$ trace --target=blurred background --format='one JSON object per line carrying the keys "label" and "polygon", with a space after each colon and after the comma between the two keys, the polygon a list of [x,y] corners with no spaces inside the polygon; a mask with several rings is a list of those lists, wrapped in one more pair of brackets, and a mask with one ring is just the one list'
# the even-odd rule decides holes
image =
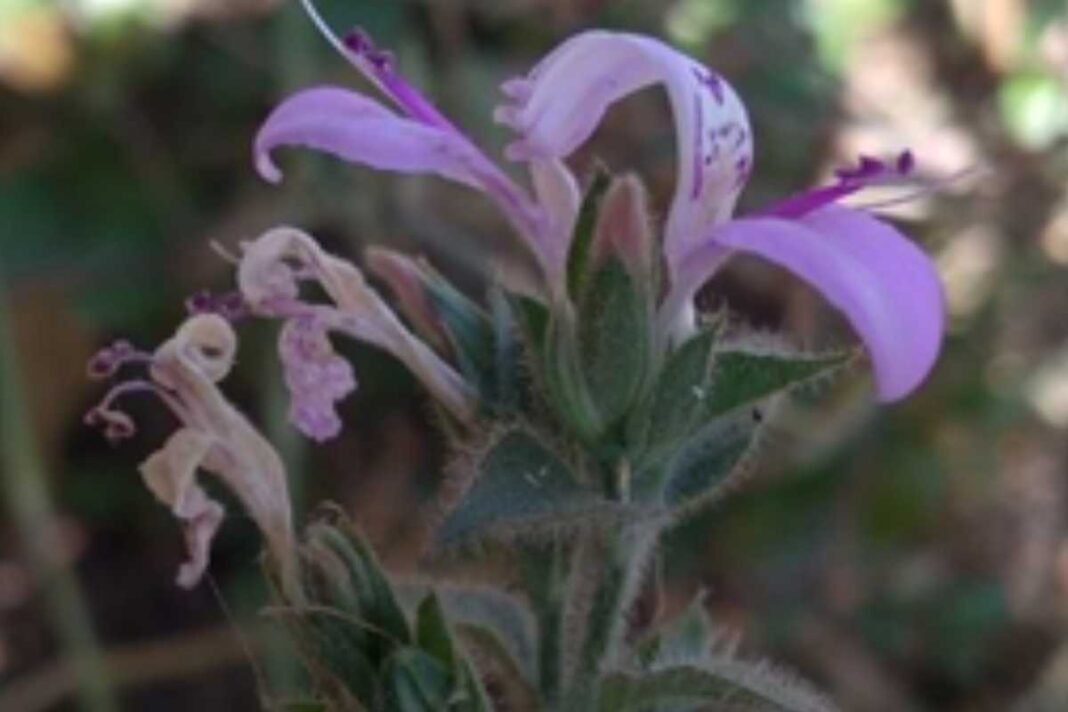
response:
{"label": "blurred background", "polygon": [[[492,152],[508,138],[490,119],[500,80],[524,70],[572,31],[597,26],[656,34],[719,69],[744,96],[754,123],[758,159],[742,210],[817,182],[858,153],[891,154],[908,146],[932,180],[970,171],[938,191],[893,209],[895,218],[935,257],[945,280],[951,319],[945,354],[926,387],[903,404],[876,408],[862,371],[781,412],[768,459],[744,492],[670,536],[664,574],[678,601],[702,587],[715,620],[746,654],[786,663],[830,692],[845,710],[1068,710],[1068,10],[1060,0],[324,0],[319,5],[335,28],[362,25],[396,54],[404,72]],[[306,152],[284,155],[288,180],[274,188],[256,179],[249,158],[251,137],[269,108],[294,87],[329,81],[366,87],[316,34],[293,0],[0,0],[0,710],[258,710],[266,689],[275,701],[298,694],[300,672],[258,613],[264,602],[255,529],[233,506],[213,552],[212,578],[190,594],[172,584],[184,552],[176,523],[140,483],[136,466],[174,427],[156,403],[135,401],[138,437],[116,450],[80,421],[103,389],[85,379],[85,360],[120,334],[148,349],[166,338],[183,315],[182,300],[202,288],[226,289],[231,269],[210,244],[232,245],[282,221],[304,226],[355,259],[371,243],[423,253],[478,295],[487,253],[506,258],[514,248],[507,227],[480,196],[433,181],[379,175]],[[394,569],[411,571],[420,544],[409,513],[432,494],[446,455],[432,428],[423,396],[403,368],[369,347],[343,346],[358,368],[360,391],[343,403],[347,432],[323,447],[311,447],[288,429],[271,328],[243,326],[240,364],[225,389],[275,441],[291,468],[299,514],[328,497],[350,510]],[[785,328],[799,343],[847,343],[850,335],[812,292],[764,264],[740,261],[706,290],[709,305],[728,303],[756,327]],[[573,164],[582,173],[596,157],[617,171],[636,170],[647,180],[661,212],[671,196],[675,148],[665,99],[652,90],[620,104]]]}

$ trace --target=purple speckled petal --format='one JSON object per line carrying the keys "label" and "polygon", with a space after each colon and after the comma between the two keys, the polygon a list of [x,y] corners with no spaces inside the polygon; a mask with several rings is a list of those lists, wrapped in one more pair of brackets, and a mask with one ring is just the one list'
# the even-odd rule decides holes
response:
{"label": "purple speckled petal", "polygon": [[719,246],[760,256],[793,272],[815,288],[846,317],[865,344],[873,362],[878,396],[885,401],[899,400],[915,389],[929,373],[940,351],[944,326],[944,301],[940,281],[931,260],[896,228],[863,212],[829,205],[794,221],[775,218],[741,219],[719,226],[710,237]]}
{"label": "purple speckled petal", "polygon": [[714,72],[657,40],[633,34],[591,31],[575,36],[555,49],[525,78],[507,82],[507,93],[513,102],[497,109],[496,117],[520,133],[520,139],[509,148],[509,155],[515,159],[558,158],[568,155],[591,135],[609,106],[633,92],[660,82],[667,90],[674,116],[678,153],[678,176],[676,192],[667,221],[664,246],[670,267],[675,270],[682,255],[689,253],[713,224],[727,219],[749,174],[752,158],[751,132],[744,107],[730,86]]}

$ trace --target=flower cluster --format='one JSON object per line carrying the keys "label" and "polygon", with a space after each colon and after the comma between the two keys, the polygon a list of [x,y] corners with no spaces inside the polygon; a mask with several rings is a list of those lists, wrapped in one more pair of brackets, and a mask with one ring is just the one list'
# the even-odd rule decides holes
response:
{"label": "flower cluster", "polygon": [[663,343],[677,342],[695,329],[694,294],[736,253],[751,254],[783,267],[809,283],[845,316],[865,344],[873,362],[878,393],[883,400],[901,399],[920,384],[934,363],[941,346],[945,310],[941,285],[931,261],[903,233],[866,211],[845,206],[839,201],[872,186],[909,183],[915,171],[915,157],[907,150],[890,162],[862,156],[857,166],[838,170],[836,183],[800,193],[746,217],[731,216],[753,167],[753,140],[745,108],[728,82],[707,67],[651,38],[618,32],[586,31],[556,47],[526,75],[504,82],[505,101],[494,115],[518,134],[505,155],[529,168],[533,193],[511,179],[397,73],[392,60],[359,32],[337,43],[344,56],[391,100],[397,112],[364,94],[335,87],[319,87],[297,92],[272,112],[255,138],[255,163],[266,180],[282,178],[271,153],[282,146],[306,146],[382,170],[436,174],[479,189],[497,204],[543,267],[545,300],[555,303],[565,297],[564,270],[580,196],[578,183],[563,161],[593,133],[608,107],[629,94],[657,83],[667,89],[675,124],[678,151],[676,191],[663,229],[662,258],[668,268],[669,292],[658,308]]}
{"label": "flower cluster", "polygon": [[[611,105],[636,91],[659,84],[668,93],[677,139],[677,185],[659,240],[654,239],[640,182],[632,177],[614,181],[604,194],[587,258],[596,265],[616,256],[648,295],[655,326],[646,343],[656,362],[696,331],[696,292],[735,254],[751,254],[785,268],[813,286],[848,320],[871,356],[879,398],[894,401],[913,391],[931,370],[941,346],[944,313],[942,291],[931,261],[893,225],[841,201],[871,186],[910,183],[916,170],[910,151],[889,162],[867,157],[837,173],[835,183],[795,195],[745,217],[732,214],[753,168],[753,137],[744,105],[724,77],[655,39],[621,32],[588,31],[563,42],[525,75],[507,80],[495,118],[516,132],[505,156],[528,170],[529,187],[511,177],[398,73],[394,60],[360,31],[331,40],[346,59],[381,92],[386,101],[344,88],[318,86],[295,93],[270,113],[253,141],[255,169],[269,182],[282,180],[273,154],[282,147],[304,146],[380,170],[437,175],[478,190],[496,204],[540,266],[541,281],[536,299],[553,318],[566,322],[579,300],[568,275],[583,194],[565,159],[590,137]],[[154,392],[182,422],[180,429],[141,468],[147,485],[184,525],[191,558],[178,575],[183,586],[197,582],[206,567],[208,545],[222,519],[222,508],[195,483],[198,468],[218,475],[235,493],[266,535],[270,553],[286,570],[293,548],[285,473],[275,452],[217,388],[233,364],[237,344],[232,323],[251,316],[281,321],[279,352],[291,401],[289,419],[305,435],[320,442],[336,436],[342,427],[336,405],[358,386],[352,366],[335,352],[331,339],[340,334],[374,345],[400,359],[455,422],[473,423],[483,406],[480,384],[473,382],[431,296],[443,281],[425,263],[385,250],[370,251],[366,264],[391,290],[399,316],[353,264],[326,252],[308,235],[292,227],[278,227],[241,246],[235,292],[219,297],[198,294],[186,304],[192,316],[154,353],[142,353],[123,341],[102,350],[89,366],[94,378],[112,377],[127,363],[148,366],[148,377],[119,383],[87,418],[113,440],[133,435],[134,422],[114,405],[118,397],[140,391]],[[651,286],[662,264],[666,267],[663,290]],[[326,299],[308,297],[311,282]]]}

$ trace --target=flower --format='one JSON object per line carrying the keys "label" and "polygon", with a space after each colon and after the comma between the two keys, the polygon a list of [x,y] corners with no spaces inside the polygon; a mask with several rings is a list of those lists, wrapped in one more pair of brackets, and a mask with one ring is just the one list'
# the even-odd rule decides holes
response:
{"label": "flower", "polygon": [[147,487],[182,522],[189,559],[179,568],[177,583],[188,589],[200,581],[209,563],[210,544],[224,517],[223,506],[210,498],[197,482],[196,473],[201,469],[215,474],[234,492],[267,540],[268,551],[279,568],[281,582],[289,593],[297,592],[295,548],[285,468],[276,452],[246,418],[224,398],[217,385],[231,370],[236,352],[236,337],[228,321],[217,314],[196,314],[187,319],[170,339],[152,353],[141,352],[123,340],[103,349],[89,362],[89,376],[99,379],[115,376],[124,365],[137,364],[148,366],[148,379],[128,379],[114,386],[100,403],[87,414],[86,423],[102,427],[110,440],[126,439],[135,433],[134,421],[115,405],[118,399],[137,392],[154,393],[182,423],[162,447],[143,462],[139,469]]}
{"label": "flower", "polygon": [[[334,405],[357,387],[351,366],[334,352],[327,333],[343,333],[387,350],[405,364],[447,411],[462,422],[472,419],[477,405],[475,395],[459,374],[419,339],[410,332],[354,265],[323,251],[312,237],[292,227],[277,227],[244,245],[237,278],[244,305],[254,315],[284,319],[278,347],[285,372],[285,381],[291,395],[290,420],[307,436],[321,442],[337,435],[341,427]],[[300,285],[311,280],[317,282],[330,300],[326,303],[315,303],[300,297]]]}
{"label": "flower", "polygon": [[518,138],[505,151],[508,158],[528,165],[534,194],[514,182],[397,73],[392,59],[358,32],[337,41],[306,2],[311,16],[339,50],[399,108],[399,114],[361,93],[325,86],[298,92],[272,111],[255,139],[255,164],[270,181],[281,177],[271,157],[277,147],[300,144],[377,168],[415,173],[435,173],[480,189],[499,205],[543,267],[549,301],[556,303],[566,293],[564,268],[579,199],[576,182],[563,160],[590,137],[611,104],[636,91],[659,83],[668,92],[677,138],[677,187],[664,225],[663,256],[668,269],[669,290],[658,311],[662,344],[679,340],[695,328],[693,297],[733,253],[749,253],[779,265],[811,284],[847,318],[871,354],[879,398],[894,401],[915,389],[933,366],[941,346],[945,314],[941,286],[931,261],[899,231],[865,211],[840,205],[838,201],[874,184],[913,181],[914,157],[907,151],[891,164],[865,156],[856,167],[839,172],[835,184],[799,194],[751,217],[731,217],[754,163],[752,136],[744,105],[727,82],[708,67],[652,38],[621,32],[587,31],[570,38],[548,54],[528,74],[503,83],[507,101],[495,111],[495,118],[515,130]]}

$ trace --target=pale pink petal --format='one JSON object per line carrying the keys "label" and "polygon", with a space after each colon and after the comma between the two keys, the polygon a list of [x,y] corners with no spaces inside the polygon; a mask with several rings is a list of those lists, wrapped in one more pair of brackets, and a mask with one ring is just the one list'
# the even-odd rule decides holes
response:
{"label": "pale pink petal", "polygon": [[202,465],[215,441],[210,435],[188,428],[181,428],[173,434],[162,448],[147,458],[140,468],[145,484],[161,503],[167,505],[182,524],[189,558],[179,569],[178,584],[185,588],[191,588],[199,581],[209,562],[210,543],[223,517],[223,508],[207,496],[196,481],[196,471]]}
{"label": "pale pink petal", "polygon": [[336,411],[336,403],[343,399],[357,387],[352,366],[335,352],[322,323],[313,316],[290,318],[283,327],[279,339],[279,351],[284,373],[284,380],[290,395],[289,420],[305,435],[319,442],[323,442],[337,436],[341,432],[342,423]]}
{"label": "pale pink petal", "polygon": [[208,497],[198,486],[190,495],[188,506],[189,514],[185,518],[183,530],[189,559],[179,567],[176,582],[182,588],[191,589],[200,581],[209,564],[211,543],[224,518],[225,511],[221,505]]}
{"label": "pale pink petal", "polygon": [[546,247],[549,257],[549,264],[554,268],[550,276],[559,275],[563,269],[568,247],[581,201],[581,192],[573,173],[562,160],[554,159],[535,160],[530,163],[531,176],[536,196],[548,222]]}
{"label": "pale pink petal", "polygon": [[510,147],[510,156],[517,159],[565,157],[590,136],[611,104],[636,91],[659,82],[667,89],[674,117],[678,160],[678,175],[676,191],[665,229],[665,249],[669,264],[676,271],[680,257],[690,251],[713,224],[727,219],[748,177],[752,160],[752,139],[746,111],[731,87],[711,70],[655,39],[631,34],[589,30],[565,42],[535,67],[525,81],[513,80],[508,83],[509,95],[518,98],[517,103],[499,108],[496,117],[519,132],[522,138]]}

